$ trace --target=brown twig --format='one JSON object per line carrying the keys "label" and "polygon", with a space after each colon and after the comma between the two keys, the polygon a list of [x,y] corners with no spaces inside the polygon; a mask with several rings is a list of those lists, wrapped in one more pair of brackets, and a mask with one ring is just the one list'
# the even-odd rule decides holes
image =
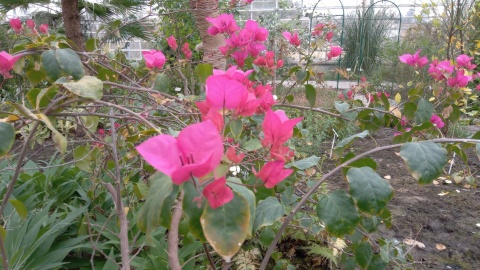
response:
{"label": "brown twig", "polygon": [[182,190],[179,198],[177,203],[174,208],[171,221],[170,229],[168,233],[168,257],[170,268],[173,270],[182,270],[179,260],[179,251],[178,247],[179,241],[179,228],[180,220],[182,216],[182,204],[184,195],[184,191]]}

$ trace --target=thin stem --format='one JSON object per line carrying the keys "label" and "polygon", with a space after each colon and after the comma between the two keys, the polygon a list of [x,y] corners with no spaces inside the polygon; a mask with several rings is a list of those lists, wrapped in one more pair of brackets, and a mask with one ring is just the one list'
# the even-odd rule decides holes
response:
{"label": "thin stem", "polygon": [[[362,158],[370,155],[374,153],[386,150],[400,147],[404,145],[403,143],[400,144],[390,145],[376,148],[363,153],[341,164],[328,173],[323,176],[315,185],[311,187],[309,191],[303,195],[300,201],[290,213],[283,223],[281,227],[277,233],[274,239],[268,248],[266,253],[261,263],[260,270],[265,270],[267,266],[269,260],[271,256],[274,251],[276,245],[280,239],[282,234],[288,226],[288,225],[294,217],[296,213],[300,210],[310,197],[321,185],[324,182],[331,176],[353,162]],[[480,140],[466,139],[461,139],[444,138],[440,139],[428,140],[422,142],[445,143],[480,143]]]}
{"label": "thin stem", "polygon": [[178,247],[179,243],[179,228],[180,220],[182,216],[182,204],[184,195],[184,191],[182,189],[180,196],[176,205],[173,212],[171,222],[170,229],[168,233],[168,257],[171,270],[182,270],[179,260],[179,251]]}
{"label": "thin stem", "polygon": [[[112,153],[115,166],[115,190],[116,196],[114,197],[115,203],[117,209],[117,213],[120,223],[120,240],[121,250],[122,270],[130,270],[130,254],[128,234],[128,221],[124,209],[121,196],[121,176],[119,163],[118,159],[117,142],[117,134],[115,126],[115,122],[113,118],[110,118],[112,142]],[[110,109],[110,115],[113,115],[113,109]]]}
{"label": "thin stem", "polygon": [[203,243],[203,246],[209,262],[212,268],[212,269],[216,269],[215,264],[208,250],[208,246],[205,244],[207,243]]}

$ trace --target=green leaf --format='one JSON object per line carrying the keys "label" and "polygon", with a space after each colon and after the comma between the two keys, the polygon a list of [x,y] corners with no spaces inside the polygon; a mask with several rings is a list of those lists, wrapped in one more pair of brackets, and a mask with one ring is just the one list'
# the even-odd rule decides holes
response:
{"label": "green leaf", "polygon": [[232,188],[231,189],[239,194],[244,197],[247,201],[249,205],[250,213],[250,222],[249,224],[247,237],[250,238],[252,237],[254,218],[256,211],[256,198],[254,192],[242,185],[242,181],[238,178],[234,177],[229,177],[227,180],[227,185]]}
{"label": "green leaf", "polygon": [[388,202],[393,196],[393,190],[389,182],[382,178],[370,167],[362,167],[360,168],[352,168],[348,171],[346,176],[349,183],[350,189],[352,196],[357,203],[357,206],[361,211],[372,214],[376,214],[383,210]]}
{"label": "green leaf", "polygon": [[258,202],[253,227],[253,232],[255,232],[262,227],[272,225],[283,216],[286,212],[285,207],[280,203],[276,197],[269,197],[264,200]]}
{"label": "green leaf", "polygon": [[201,63],[202,64],[198,64],[195,69],[197,76],[198,76],[201,83],[205,84],[206,80],[209,76],[213,74],[213,67],[211,64]]}
{"label": "green leaf", "polygon": [[69,48],[59,49],[55,51],[55,56],[58,63],[63,72],[77,80],[81,79],[85,74],[84,67],[83,69],[83,64],[80,58],[73,50]]}
{"label": "green leaf", "polygon": [[404,114],[407,119],[411,119],[414,118],[415,114],[415,113],[417,110],[417,105],[415,103],[411,102],[406,102],[404,106]]}
{"label": "green leaf", "polygon": [[383,260],[379,254],[375,254],[372,258],[372,259],[367,268],[367,270],[382,270],[387,269],[387,263]]}
{"label": "green leaf", "polygon": [[241,134],[243,130],[243,123],[241,119],[236,119],[232,121],[231,121],[229,125],[231,131],[234,138],[238,140],[239,139]]}
{"label": "green leaf", "polygon": [[340,114],[344,114],[349,108],[350,106],[349,104],[345,102],[341,102],[335,101],[334,105],[337,110]]}
{"label": "green leaf", "polygon": [[261,144],[260,140],[256,139],[252,139],[246,142],[242,145],[242,148],[248,151],[254,151],[262,148],[262,144]]}
{"label": "green leaf", "polygon": [[368,132],[370,131],[366,130],[362,132],[348,137],[341,141],[334,147],[333,152],[333,156],[337,158],[340,158],[345,149],[351,144],[353,143],[354,139],[359,138],[364,138],[370,133]]}
{"label": "green leaf", "polygon": [[286,96],[286,100],[289,102],[293,102],[294,100],[294,95],[292,94],[288,94],[290,95]]}
{"label": "green leaf", "polygon": [[[348,167],[341,168],[343,172],[346,176],[346,174],[350,168],[350,167],[354,167],[358,168],[363,167],[369,167],[373,169],[374,170],[376,170],[377,166],[377,164],[373,159],[369,157],[364,157],[366,158],[361,158],[348,164]],[[343,163],[355,157],[355,155],[354,154],[350,152],[343,157],[341,161]]]}
{"label": "green leaf", "polygon": [[316,92],[315,88],[311,85],[310,84],[306,84],[305,87],[305,92],[306,98],[309,102],[310,108],[314,107],[315,106],[316,98]]}
{"label": "green leaf", "polygon": [[155,76],[155,80],[153,85],[153,89],[158,91],[161,92],[168,92],[170,87],[170,80],[167,75],[163,74],[158,74]]}
{"label": "green leaf", "polygon": [[82,170],[88,172],[92,172],[91,164],[93,163],[92,156],[92,154],[90,150],[90,147],[86,145],[83,145],[76,147],[73,153],[74,159],[76,162],[76,166]]}
{"label": "green leaf", "polygon": [[96,50],[98,46],[98,39],[92,38],[91,38],[87,40],[85,45],[86,49],[88,52],[92,52]]}
{"label": "green leaf", "polygon": [[50,79],[51,81],[55,81],[56,80],[62,76],[63,72],[58,62],[57,61],[55,54],[55,50],[49,50],[44,52],[43,52],[41,56],[42,63],[47,75]]}
{"label": "green leaf", "polygon": [[84,125],[90,132],[94,133],[97,131],[98,125],[100,118],[97,116],[83,116],[80,118],[82,118]]}
{"label": "green leaf", "polygon": [[22,219],[26,219],[28,212],[25,206],[21,201],[14,199],[10,199],[9,201],[13,206],[17,212],[18,214]]}
{"label": "green leaf", "polygon": [[38,114],[38,118],[43,121],[48,128],[52,131],[53,135],[52,139],[53,139],[56,150],[63,154],[66,152],[67,148],[67,140],[54,126],[46,115],[42,114]]}
{"label": "green leaf", "polygon": [[94,99],[95,100],[100,100],[103,95],[103,82],[97,78],[92,76],[85,76],[76,82],[72,82],[60,83],[71,92],[81,97]]}
{"label": "green leaf", "polygon": [[402,146],[400,153],[413,177],[414,177],[418,180],[420,184],[426,184],[430,183],[440,175],[444,166],[447,164],[447,151],[443,148],[432,142],[414,142],[412,143],[407,143]]}
{"label": "green leaf", "polygon": [[380,224],[380,222],[381,220],[376,216],[373,216],[369,217],[363,217],[362,220],[362,226],[365,230],[366,232],[371,233],[375,232]]}
{"label": "green leaf", "polygon": [[417,105],[417,110],[415,113],[415,120],[416,124],[421,124],[430,120],[433,114],[434,109],[432,103],[427,100],[423,98],[420,98]]}
{"label": "green leaf", "polygon": [[360,218],[355,207],[353,199],[342,190],[338,190],[326,195],[320,195],[316,211],[318,216],[325,224],[327,232],[336,237],[341,237],[345,234],[349,234],[353,232],[357,224],[360,220]]}
{"label": "green leaf", "polygon": [[14,126],[9,123],[1,122],[0,123],[0,157],[5,155],[9,152],[13,145],[15,140],[15,131]]}
{"label": "green leaf", "polygon": [[291,163],[285,165],[286,168],[289,168],[294,167],[300,170],[304,170],[317,165],[321,158],[314,155],[307,158]]}
{"label": "green leaf", "polygon": [[0,239],[3,241],[5,241],[6,235],[6,230],[2,227],[4,226],[0,226]]}
{"label": "green leaf", "polygon": [[234,193],[234,199],[228,203],[213,210],[207,203],[200,219],[205,236],[208,241],[213,248],[226,262],[230,262],[232,257],[239,251],[248,234],[248,229],[251,217],[248,203],[244,197],[235,192]]}
{"label": "green leaf", "polygon": [[452,109],[453,109],[448,118],[448,120],[454,123],[458,121],[461,115],[461,113],[460,108],[456,105],[452,104]]}
{"label": "green leaf", "polygon": [[267,227],[268,228],[263,229],[259,237],[260,243],[264,246],[269,246],[272,242],[275,237],[275,233],[271,228]]}
{"label": "green leaf", "polygon": [[368,266],[371,261],[373,257],[373,252],[371,246],[369,242],[361,242],[355,249],[355,258],[358,265],[364,269]]}
{"label": "green leaf", "polygon": [[307,78],[309,74],[307,71],[303,70],[298,70],[295,75],[296,81],[299,85],[300,84],[306,80],[307,80]]}
{"label": "green leaf", "polygon": [[190,232],[193,235],[202,242],[206,242],[207,241],[203,232],[203,230],[200,222],[200,218],[202,214],[206,203],[205,199],[200,202],[195,201],[194,198],[202,196],[198,191],[196,187],[189,181],[183,184],[184,193],[185,193],[183,202],[182,207],[184,213],[187,218],[188,225]]}
{"label": "green leaf", "polygon": [[385,208],[380,214],[381,219],[382,217],[383,223],[384,223],[386,228],[388,229],[392,227],[392,217],[391,212],[387,209],[389,208]]}
{"label": "green leaf", "polygon": [[147,198],[144,204],[141,208],[137,217],[137,223],[140,230],[148,235],[161,225],[162,213],[164,210],[169,212],[172,210],[170,208],[166,209],[166,201],[169,195],[173,193],[173,182],[169,177],[158,172],[157,172],[149,178],[150,187],[148,193]]}

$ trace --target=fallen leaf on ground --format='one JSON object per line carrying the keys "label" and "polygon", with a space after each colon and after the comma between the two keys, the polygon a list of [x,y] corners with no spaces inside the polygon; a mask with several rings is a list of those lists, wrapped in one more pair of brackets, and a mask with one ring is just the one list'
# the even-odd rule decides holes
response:
{"label": "fallen leaf on ground", "polygon": [[433,183],[435,185],[439,185],[439,182],[436,180],[434,180]]}
{"label": "fallen leaf on ground", "polygon": [[446,248],[446,246],[442,244],[436,244],[436,249],[442,251],[440,250],[445,250]]}
{"label": "fallen leaf on ground", "polygon": [[385,177],[384,175],[384,179],[389,180],[391,179],[391,176],[390,175],[386,175]]}
{"label": "fallen leaf on ground", "polygon": [[476,226],[479,227],[480,227],[480,223],[477,223]]}
{"label": "fallen leaf on ground", "polygon": [[453,182],[450,180],[445,180],[446,185],[447,184],[451,184]]}
{"label": "fallen leaf on ground", "polygon": [[447,193],[449,192],[443,192],[443,191],[437,195],[442,196],[449,194]]}
{"label": "fallen leaf on ground", "polygon": [[426,245],[421,242],[408,238],[403,241],[403,243],[404,243],[411,246],[416,246],[422,249],[424,249]]}

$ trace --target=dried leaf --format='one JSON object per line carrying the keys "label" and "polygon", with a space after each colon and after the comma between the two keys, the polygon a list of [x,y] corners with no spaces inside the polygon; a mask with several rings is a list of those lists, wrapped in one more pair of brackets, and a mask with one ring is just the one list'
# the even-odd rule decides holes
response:
{"label": "dried leaf", "polygon": [[414,246],[414,247],[416,246],[422,249],[424,249],[426,245],[421,242],[414,240],[410,238],[408,238],[403,241],[406,245]]}
{"label": "dried leaf", "polygon": [[387,175],[383,177],[384,179],[389,180],[391,179],[391,176],[389,175]]}
{"label": "dried leaf", "polygon": [[442,244],[436,244],[436,249],[442,251],[440,250],[445,250],[446,248],[446,246]]}

